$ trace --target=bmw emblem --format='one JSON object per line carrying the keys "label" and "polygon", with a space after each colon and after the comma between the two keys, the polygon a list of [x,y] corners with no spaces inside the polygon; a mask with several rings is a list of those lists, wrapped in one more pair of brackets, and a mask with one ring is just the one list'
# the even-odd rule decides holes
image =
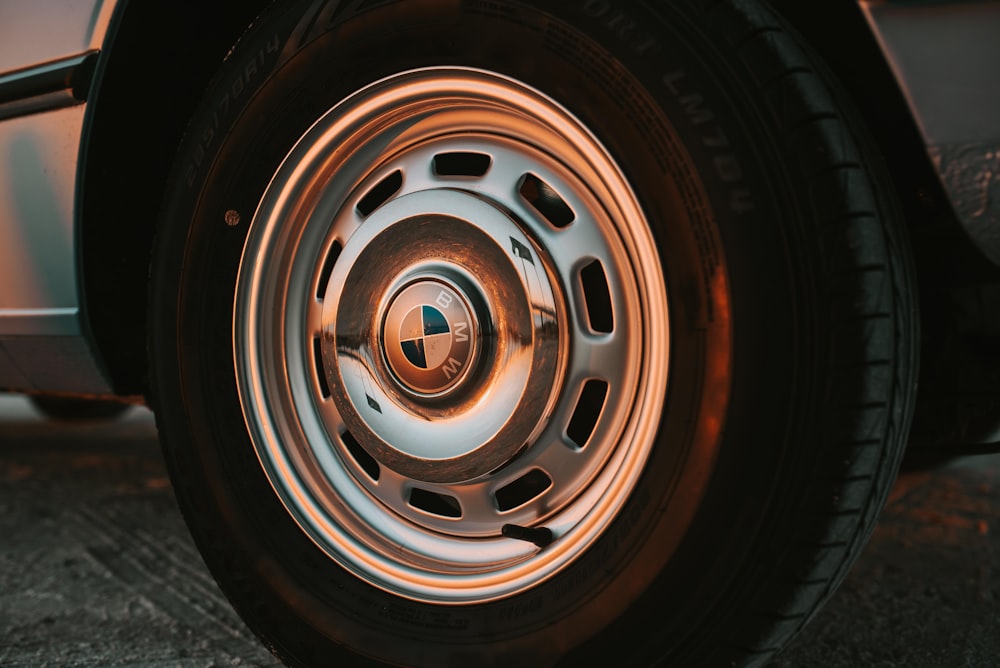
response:
{"label": "bmw emblem", "polygon": [[408,285],[394,296],[383,321],[381,341],[383,353],[391,371],[404,388],[419,395],[432,396],[441,394],[457,386],[467,375],[474,362],[477,335],[476,324],[466,298],[458,289],[438,280],[426,279]]}

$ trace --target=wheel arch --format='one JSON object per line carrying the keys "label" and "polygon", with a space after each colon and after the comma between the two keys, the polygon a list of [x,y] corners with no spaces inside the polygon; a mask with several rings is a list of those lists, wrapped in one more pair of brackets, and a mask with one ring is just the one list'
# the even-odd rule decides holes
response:
{"label": "wheel arch", "polygon": [[920,367],[918,401],[908,445],[909,450],[925,456],[938,452],[953,455],[983,452],[982,433],[992,433],[996,425],[988,416],[998,403],[980,388],[992,386],[998,370],[994,361],[977,348],[977,341],[988,334],[995,337],[998,330],[995,318],[1000,270],[970,236],[939,177],[905,93],[865,15],[861,2],[801,3],[794,0],[770,0],[775,8],[784,16],[831,67],[861,113],[887,163],[909,230],[910,246],[916,267],[920,316]]}
{"label": "wheel arch", "polygon": [[113,17],[91,93],[83,137],[78,202],[78,251],[81,257],[81,296],[93,339],[117,394],[144,394],[146,387],[146,321],[149,257],[157,215],[173,157],[189,119],[212,74],[252,20],[269,0],[223,0],[208,10],[196,0],[181,0],[169,3],[121,2]]}
{"label": "wheel arch", "polygon": [[950,206],[929,157],[917,123],[883,50],[870,26],[859,2],[803,3],[792,0],[770,0],[772,5],[793,27],[829,67],[862,116],[888,166],[909,227],[941,223],[950,211]]}

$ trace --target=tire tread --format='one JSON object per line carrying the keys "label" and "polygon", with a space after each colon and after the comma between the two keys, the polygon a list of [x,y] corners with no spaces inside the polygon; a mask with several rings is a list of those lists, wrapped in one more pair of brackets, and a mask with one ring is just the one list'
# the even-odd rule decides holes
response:
{"label": "tire tread", "polygon": [[[706,21],[717,29],[747,66],[748,84],[769,109],[770,120],[785,139],[782,144],[789,162],[802,168],[813,204],[812,216],[831,260],[825,268],[829,286],[844,286],[846,302],[830,301],[832,349],[849,345],[860,359],[837,369],[829,394],[837,400],[831,414],[842,419],[826,431],[817,479],[823,492],[811,495],[797,516],[814,522],[798,521],[800,539],[789,541],[799,546],[778,555],[755,592],[790,592],[747,610],[742,622],[734,623],[734,640],[714,657],[713,665],[761,665],[774,656],[787,639],[799,632],[838,585],[868,539],[900,463],[911,409],[916,365],[916,328],[903,228],[894,229],[895,206],[879,193],[892,187],[885,174],[867,170],[865,160],[855,147],[867,142],[847,104],[829,84],[830,79],[811,64],[807,47],[766,8],[749,0],[728,0],[706,7]],[[856,385],[872,386],[883,398],[856,403]],[[754,634],[754,638],[738,637],[738,628],[768,629]],[[862,197],[845,198],[847,191],[860,192]],[[880,328],[890,329],[889,336],[879,335]],[[855,248],[846,247],[853,235]]]}

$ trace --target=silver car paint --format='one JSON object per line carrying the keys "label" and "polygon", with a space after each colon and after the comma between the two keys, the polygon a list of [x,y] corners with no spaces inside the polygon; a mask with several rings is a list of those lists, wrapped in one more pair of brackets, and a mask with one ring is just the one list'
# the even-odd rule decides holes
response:
{"label": "silver car paint", "polygon": [[4,0],[0,5],[0,23],[2,34],[0,41],[0,75],[101,48],[114,10],[118,3],[113,0]]}
{"label": "silver car paint", "polygon": [[[80,303],[75,235],[77,174],[86,105],[79,105],[0,121],[0,251],[0,386],[27,390],[105,393],[112,391],[86,338],[86,325]],[[32,76],[56,61],[65,61],[101,49],[116,3],[109,0],[62,0],[58,2],[39,2],[35,0],[4,0],[0,7],[0,80],[9,82]]]}

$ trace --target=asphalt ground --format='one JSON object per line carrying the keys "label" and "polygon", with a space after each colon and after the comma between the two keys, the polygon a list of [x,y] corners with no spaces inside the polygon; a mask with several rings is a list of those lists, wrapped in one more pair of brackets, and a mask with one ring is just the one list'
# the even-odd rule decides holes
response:
{"label": "asphalt ground", "polygon": [[[52,423],[41,418],[24,398],[0,395],[0,666],[169,666],[188,667],[278,665],[236,616],[202,564],[177,509],[162,462],[151,415],[142,408],[132,409],[118,421],[91,423]],[[961,459],[935,470],[901,474],[871,542],[841,588],[790,647],[774,661],[773,668],[950,667],[982,668],[1000,666],[1000,456]]]}

